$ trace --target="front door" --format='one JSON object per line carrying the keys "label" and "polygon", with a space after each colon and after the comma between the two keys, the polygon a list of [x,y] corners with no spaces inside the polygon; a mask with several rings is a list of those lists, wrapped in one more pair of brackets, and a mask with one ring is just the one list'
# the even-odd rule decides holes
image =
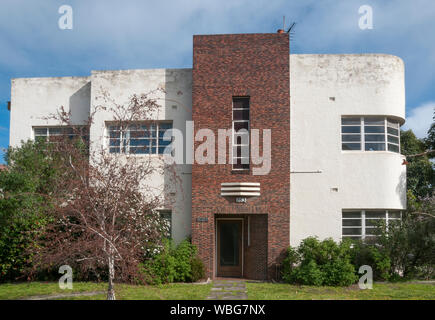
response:
{"label": "front door", "polygon": [[243,269],[242,262],[243,255],[242,248],[242,234],[243,230],[242,225],[243,220],[219,220],[217,222],[217,276],[222,277],[243,277],[242,271]]}

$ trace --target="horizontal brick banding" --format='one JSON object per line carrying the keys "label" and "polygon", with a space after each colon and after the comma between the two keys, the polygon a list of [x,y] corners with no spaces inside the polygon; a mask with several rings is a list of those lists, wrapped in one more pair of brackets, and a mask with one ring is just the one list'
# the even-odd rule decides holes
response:
{"label": "horizontal brick banding", "polygon": [[[202,128],[211,129],[217,138],[217,129],[230,129],[232,125],[232,96],[250,96],[250,129],[272,129],[271,171],[265,176],[252,175],[252,164],[249,172],[233,172],[231,164],[192,165],[192,240],[199,248],[199,254],[205,263],[207,275],[211,277],[215,276],[215,214],[230,216],[252,214],[255,232],[261,232],[261,224],[268,226],[266,232],[262,232],[263,238],[254,236],[256,245],[246,254],[245,269],[245,276],[253,278],[272,278],[275,274],[275,266],[280,260],[285,249],[289,244],[290,147],[289,142],[290,135],[289,48],[288,34],[235,34],[229,35],[193,36],[193,56],[192,115],[195,126],[195,133]],[[221,184],[231,182],[253,182],[261,184],[261,196],[248,198],[247,203],[235,203],[234,197],[224,197],[220,195]],[[255,257],[254,250],[267,251]],[[196,221],[199,217],[209,220]],[[215,158],[218,159],[216,143]],[[195,142],[196,149],[201,142]],[[259,139],[262,143],[262,133]]]}

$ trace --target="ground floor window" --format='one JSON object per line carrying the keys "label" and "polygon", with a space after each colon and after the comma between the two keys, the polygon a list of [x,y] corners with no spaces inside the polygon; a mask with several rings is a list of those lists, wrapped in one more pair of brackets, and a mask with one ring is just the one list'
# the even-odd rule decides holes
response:
{"label": "ground floor window", "polygon": [[160,215],[162,219],[164,219],[167,224],[169,228],[168,237],[171,238],[172,238],[172,211],[170,210],[159,210]]}
{"label": "ground floor window", "polygon": [[369,237],[376,237],[376,230],[382,220],[386,225],[387,226],[395,221],[401,220],[402,211],[396,210],[343,210],[342,215],[342,238],[361,239],[365,239]]}

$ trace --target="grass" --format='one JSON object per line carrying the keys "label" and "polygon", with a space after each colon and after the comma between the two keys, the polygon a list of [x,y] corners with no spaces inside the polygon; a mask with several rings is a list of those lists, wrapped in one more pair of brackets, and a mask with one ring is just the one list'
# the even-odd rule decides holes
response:
{"label": "grass", "polygon": [[[427,300],[435,300],[435,284],[410,282],[400,283],[374,283],[372,290],[360,290],[357,285],[346,287],[328,287],[298,286],[286,284],[250,282],[246,282],[248,298],[252,300],[320,300],[324,299],[341,300],[400,300],[404,299]],[[179,283],[156,286],[140,286],[124,284],[115,284],[117,299],[122,300],[201,300],[208,296],[213,284],[190,284]],[[31,283],[0,284],[0,300],[27,298],[38,295],[50,295],[97,291],[106,291],[107,283],[75,282],[72,290],[61,290],[56,282],[29,282]],[[78,300],[106,300],[105,293],[92,296],[63,297],[59,299]]]}
{"label": "grass", "polygon": [[[182,300],[186,299],[193,300],[200,300],[205,298],[211,290],[211,284],[203,285],[178,283],[180,284],[169,284],[158,286],[139,286],[124,284],[116,284],[115,288],[117,299],[123,300]],[[32,296],[45,295],[65,294],[72,293],[98,291],[103,291],[107,290],[107,283],[77,282],[73,283],[73,290],[60,290],[58,283],[52,282],[29,282],[31,283],[0,284],[0,300],[11,299],[17,299],[28,298]],[[93,296],[64,297],[59,299],[84,300],[102,300],[106,299],[105,293]]]}
{"label": "grass", "polygon": [[64,290],[60,289],[57,282],[27,282],[25,283],[12,283],[0,284],[0,300],[13,299],[18,299],[31,296],[40,295],[64,294],[69,293],[85,292],[107,290],[107,284],[103,283],[81,282],[77,282],[73,283],[73,289],[71,290],[66,289]]}
{"label": "grass", "polygon": [[286,284],[268,283],[257,283],[247,282],[248,299],[253,300],[431,300],[435,299],[435,284],[406,282],[404,283],[373,283],[373,289],[360,290],[357,284],[349,287],[327,287],[299,286]]}

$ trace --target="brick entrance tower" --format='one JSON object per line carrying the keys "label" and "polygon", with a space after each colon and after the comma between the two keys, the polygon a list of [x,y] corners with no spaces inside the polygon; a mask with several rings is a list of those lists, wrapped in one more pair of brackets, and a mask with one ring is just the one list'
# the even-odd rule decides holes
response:
{"label": "brick entrance tower", "polygon": [[[209,129],[214,132],[216,139],[215,158],[217,163],[218,156],[217,139],[219,129],[231,129],[234,124],[234,111],[240,105],[245,107],[250,129],[260,129],[260,142],[262,129],[271,129],[271,168],[269,173],[264,175],[253,175],[253,169],[257,166],[251,163],[246,166],[236,166],[229,164],[194,164],[192,168],[192,242],[199,247],[199,253],[206,266],[206,275],[210,277],[223,276],[227,270],[237,276],[254,279],[268,279],[276,277],[277,266],[285,249],[289,246],[290,164],[290,133],[289,38],[287,33],[262,34],[201,35],[193,37],[193,85],[192,89],[194,130],[195,136],[199,129]],[[219,229],[219,221],[233,221],[241,221],[234,234],[239,238],[240,242],[228,241],[231,229],[224,225]],[[255,190],[255,195],[249,196],[242,192],[227,193],[223,190]],[[236,264],[241,263],[240,269],[230,268],[231,263],[226,260],[239,259]],[[198,141],[194,143],[195,149],[204,142]],[[237,246],[240,250],[231,256]],[[238,198],[226,194],[244,196]],[[260,143],[260,156],[262,151]]]}

